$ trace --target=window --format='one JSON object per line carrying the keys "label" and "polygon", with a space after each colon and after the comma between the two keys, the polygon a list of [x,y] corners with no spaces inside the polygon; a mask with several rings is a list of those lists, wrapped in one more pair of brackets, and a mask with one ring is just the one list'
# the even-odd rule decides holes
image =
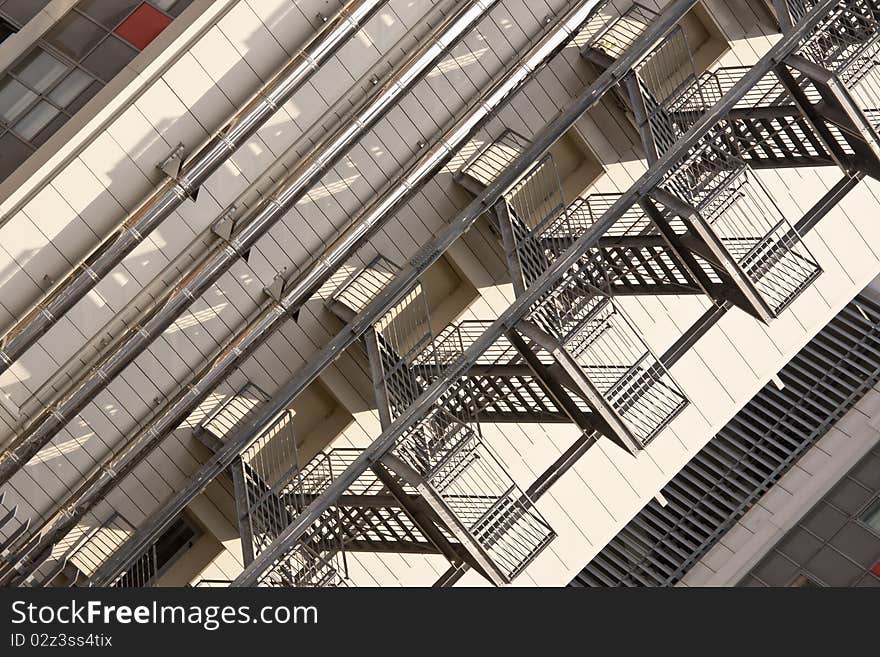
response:
{"label": "window", "polygon": [[862,512],[859,516],[860,522],[878,534],[880,534],[880,496],[870,503]]}
{"label": "window", "polygon": [[0,18],[0,44],[4,41],[10,36],[16,32],[16,30],[11,23],[8,22],[1,17]]}
{"label": "window", "polygon": [[141,4],[141,0],[83,0],[77,5],[77,9],[96,21],[109,30],[115,29],[137,7]]}
{"label": "window", "polygon": [[13,132],[22,140],[38,146],[96,91],[97,87],[86,93],[93,86],[94,78],[82,70],[72,66],[57,56],[38,46],[29,52],[0,82],[0,119],[7,129]]}
{"label": "window", "polygon": [[77,12],[73,11],[67,14],[52,28],[45,34],[44,39],[61,52],[77,62],[94,48],[107,33],[98,25]]}
{"label": "window", "polygon": [[4,134],[0,134],[0,180],[4,179],[10,175],[18,166],[22,162],[33,152],[33,149],[26,144],[12,133],[8,132]]}
{"label": "window", "polygon": [[[151,42],[190,4],[192,0],[80,0],[4,75],[0,76],[0,144],[5,145],[0,157],[0,182],[9,175]],[[0,0],[0,42],[34,16],[46,3],[39,0]]]}

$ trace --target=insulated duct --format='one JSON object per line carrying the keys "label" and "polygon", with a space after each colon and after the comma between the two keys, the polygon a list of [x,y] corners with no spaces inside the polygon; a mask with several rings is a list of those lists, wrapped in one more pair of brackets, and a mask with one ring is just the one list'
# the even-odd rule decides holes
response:
{"label": "insulated duct", "polygon": [[241,228],[226,241],[220,242],[210,249],[190,271],[155,304],[140,325],[132,327],[106,355],[82,377],[70,385],[60,400],[43,408],[16,438],[0,462],[0,485],[4,484],[36,454],[131,362],[172,324],[191,304],[205,292],[326,174],[371,127],[463,38],[498,0],[472,0],[460,5],[390,79],[376,90],[338,130],[320,141],[287,177],[239,221]]}
{"label": "insulated duct", "polygon": [[[199,295],[194,289],[204,290],[234,262],[234,258],[245,251],[310,188],[345,150],[341,143],[351,144],[392,107],[394,102],[443,57],[478,21],[498,0],[472,2],[458,10],[435,31],[432,45],[422,47],[407,63],[371,100],[366,109],[360,110],[349,126],[342,128],[328,140],[332,147],[330,153],[319,159],[321,145],[317,146],[292,175],[280,184],[269,198],[254,209],[252,222],[262,224],[262,232],[255,231],[253,224],[245,226],[228,245],[223,245],[208,257],[169,296],[179,300],[173,307],[167,299],[162,305],[162,315],[170,307],[185,309],[184,301],[192,301],[185,290],[189,289],[193,298]],[[82,514],[65,502],[61,518],[53,519],[53,536],[66,532],[126,473],[140,461],[134,448],[151,439],[148,445],[156,446],[168,432],[173,431],[211,390],[205,383],[186,388],[155,417],[111,462],[118,463],[119,471],[102,464],[69,499],[83,501]],[[376,223],[405,200],[397,191],[392,198],[390,191],[388,200],[382,199],[357,215],[352,225],[327,251],[340,252],[344,244],[354,244],[356,227],[366,221]],[[410,171],[406,180],[427,180],[427,167],[434,171],[455,149],[443,140],[429,151]],[[270,317],[288,317],[280,303],[271,305],[242,333],[248,336],[251,351],[268,335],[262,324]],[[240,334],[228,344],[202,373],[207,376],[228,363],[228,358],[243,357],[237,342],[245,336]],[[446,135],[458,143],[474,130],[485,117],[481,115],[479,119],[459,121]],[[509,92],[509,87],[499,84],[485,97],[499,104]],[[325,259],[319,257],[309,269],[308,280],[313,281],[318,268]],[[86,382],[102,379],[99,366]],[[141,330],[132,331],[132,340],[145,339]],[[315,288],[305,281],[298,286],[300,290]],[[250,331],[257,323],[263,329],[258,333]],[[36,555],[43,549],[39,547],[29,553]],[[214,277],[207,283],[202,283],[209,274]],[[77,391],[65,399],[78,398]],[[53,543],[40,539],[40,546]],[[49,413],[48,423],[55,416]],[[197,380],[209,380],[200,375]],[[153,325],[151,320],[145,327]]]}

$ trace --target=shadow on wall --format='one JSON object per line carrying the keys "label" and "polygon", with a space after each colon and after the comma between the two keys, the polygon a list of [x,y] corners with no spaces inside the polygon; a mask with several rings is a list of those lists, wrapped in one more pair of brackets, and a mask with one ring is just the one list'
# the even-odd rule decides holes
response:
{"label": "shadow on wall", "polygon": [[[122,156],[118,164],[102,175],[106,188],[93,198],[77,205],[76,189],[66,189],[61,183],[45,191],[51,202],[63,204],[64,213],[53,213],[51,219],[46,217],[52,209],[38,197],[25,209],[44,230],[43,234],[20,214],[12,222],[27,231],[7,229],[10,240],[3,240],[11,258],[0,276],[3,323],[7,329],[38,299],[77,262],[87,255],[103,237],[164,178],[154,165],[166,156],[178,141],[194,146],[208,134],[199,127],[199,118],[212,113],[206,107],[217,88],[213,87],[191,106],[189,113],[175,121],[162,120],[139,144],[126,148],[131,160],[117,147],[114,154]],[[212,199],[209,189],[203,189],[198,202],[186,201],[178,213],[152,234],[152,241],[145,244],[98,287],[111,310],[95,295],[72,311],[69,316],[88,337],[99,334],[132,297],[140,286],[146,286],[168,263],[168,252],[175,253],[174,244],[185,245],[198,235],[223,208]],[[264,21],[283,32],[302,31],[302,19],[295,6],[285,5]],[[242,89],[241,77],[247,72],[257,87],[259,82],[246,61],[241,59],[215,84],[226,93]],[[91,178],[95,186],[101,184],[79,158],[73,165],[73,188],[77,175]],[[297,128],[290,120],[266,126],[276,138]],[[39,248],[12,250],[11,245],[21,245],[25,236],[32,235],[31,242],[45,242],[49,230],[49,241]],[[216,124],[207,126],[211,131],[219,128],[234,107],[226,100],[228,110],[216,118]],[[59,363],[72,354],[65,352],[51,355]],[[18,391],[6,389],[20,402],[25,400]],[[307,3],[327,11],[327,2]],[[263,40],[255,37],[249,47],[256,49]],[[70,217],[65,225],[59,226],[60,215]]]}
{"label": "shadow on wall", "polygon": [[[20,234],[5,243],[22,245],[19,251],[12,253],[0,274],[0,297],[3,303],[4,324],[8,327],[52,286],[52,281],[63,276],[72,264],[88,254],[100,238],[107,234],[116,224],[163,176],[152,167],[178,140],[176,133],[197,122],[188,115],[177,121],[161,121],[150,135],[128,150],[137,161],[137,168],[127,158],[102,175],[107,180],[106,189],[82,204],[78,214],[66,206],[63,215],[71,218],[63,225],[54,227],[53,240],[36,248],[23,247]],[[30,390],[40,384],[52,367],[47,354],[37,347],[27,354],[35,364],[33,375],[24,367],[22,379],[3,382],[2,387],[16,402],[26,403],[32,396]],[[156,271],[167,263],[167,256],[148,242],[142,250],[127,260],[126,271],[146,284],[153,277],[144,272]],[[114,313],[93,294],[69,315],[76,323],[91,327],[91,334],[99,334],[104,324]],[[266,21],[271,26],[286,24],[280,31],[303,32],[303,22],[294,5],[283,5]],[[50,460],[63,458],[68,461],[79,453],[78,461],[89,458],[81,452],[90,450],[75,440],[65,441],[48,456]],[[100,289],[102,294],[116,288],[124,298],[120,307],[130,295],[125,289],[132,281],[126,276],[110,275]],[[233,78],[245,69],[254,76],[247,63],[241,60],[216,83],[219,88],[234,87]],[[206,203],[209,209],[200,211],[203,225],[194,230],[190,222],[184,244],[219,213],[219,206]],[[96,440],[86,421],[76,421],[81,431],[74,430],[77,439],[87,439],[86,444]],[[123,408],[117,403],[110,402],[103,407],[111,415],[128,414],[135,409]],[[186,209],[201,206],[203,198],[210,201],[210,194],[201,194],[198,203],[186,202],[180,214],[193,215]],[[267,127],[277,136],[293,127],[286,121]],[[195,144],[207,134],[191,130],[189,143]],[[204,100],[197,100],[190,110],[194,114],[200,111]],[[125,207],[112,193],[124,189]],[[171,227],[166,224],[152,235],[161,240],[164,231]],[[331,3],[323,1],[308,4],[326,10]],[[89,176],[93,176],[77,159],[73,165]],[[31,226],[36,243],[47,239]],[[220,116],[210,130],[219,128],[226,117]],[[60,363],[70,354],[62,353],[53,357]],[[76,190],[72,189],[67,201],[75,202]],[[69,332],[70,328],[60,323],[55,329]],[[75,342],[68,334],[64,342],[68,344]],[[205,357],[197,349],[191,348],[199,358]],[[53,214],[51,221],[59,222],[59,214]],[[62,200],[68,195],[52,191]],[[250,45],[258,48],[259,38]],[[172,221],[181,222],[180,218],[172,216]],[[173,229],[182,229],[179,222]]]}

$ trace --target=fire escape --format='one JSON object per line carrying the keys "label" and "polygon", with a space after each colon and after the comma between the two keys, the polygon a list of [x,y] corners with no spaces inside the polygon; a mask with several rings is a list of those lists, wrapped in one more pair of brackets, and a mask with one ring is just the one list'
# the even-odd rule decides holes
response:
{"label": "fire escape", "polygon": [[[380,461],[410,486],[427,485],[441,493],[436,515],[493,583],[506,581],[488,572],[497,561],[491,544],[479,539],[482,530],[439,489],[460,470],[458,459],[446,465],[451,455],[478,441],[480,422],[572,422],[589,438],[601,433],[636,455],[688,403],[663,361],[646,346],[614,298],[635,295],[706,295],[717,307],[737,307],[763,322],[772,322],[822,273],[802,239],[808,217],[793,221],[782,213],[756,172],[770,168],[839,166],[850,180],[878,174],[876,51],[880,32],[880,2],[853,0],[837,3],[825,17],[814,19],[782,61],[759,75],[750,68],[722,68],[697,76],[683,29],[676,27],[632,68],[614,92],[640,134],[648,161],[658,171],[655,184],[635,196],[599,194],[565,200],[552,154],[543,155],[492,205],[491,220],[503,245],[514,290],[522,307],[512,328],[493,321],[460,323],[431,336],[418,285],[405,291],[361,339],[370,359],[383,427],[408,410],[410,422],[398,427]],[[484,194],[530,147],[529,139],[507,130],[471,158],[458,173],[458,182],[476,197]],[[603,68],[611,67],[656,16],[637,3],[585,45],[581,55]],[[712,124],[683,148],[681,141],[709,114]],[[737,98],[719,114],[717,107],[733,90]],[[516,494],[524,511],[532,506],[532,496]],[[550,538],[535,536],[533,552]],[[470,536],[457,535],[456,526],[470,529]],[[498,520],[501,526],[514,528],[513,520]],[[278,560],[261,574],[277,572]],[[520,545],[524,534],[511,531]],[[455,581],[455,572],[440,583]]]}
{"label": "fire escape", "polygon": [[[635,456],[669,424],[688,403],[669,370],[688,342],[674,355],[652,353],[624,311],[621,296],[702,295],[717,309],[736,307],[763,322],[773,322],[822,272],[801,238],[822,217],[819,211],[787,218],[761,181],[761,169],[836,166],[845,174],[826,207],[865,176],[880,178],[880,80],[876,64],[880,27],[880,3],[876,0],[787,0],[792,22],[769,54],[751,67],[723,68],[697,75],[683,28],[671,24],[658,35],[666,17],[638,4],[614,17],[583,46],[581,56],[614,76],[600,76],[604,92],[583,101],[581,112],[564,113],[531,140],[507,129],[466,162],[456,179],[477,200],[449,224],[461,234],[486,213],[503,248],[516,299],[498,318],[456,323],[435,331],[419,277],[451,242],[444,234],[401,269],[379,257],[356,271],[326,303],[348,329],[325,348],[331,355],[357,343],[367,358],[382,434],[365,450],[330,449],[300,464],[293,416],[287,398],[261,400],[238,415],[214,442],[215,456],[209,466],[233,479],[246,568],[235,585],[345,586],[347,555],[365,551],[444,555],[452,566],[437,584],[451,585],[470,567],[498,586],[509,583],[554,540],[554,530],[538,511],[534,501],[602,435]],[[631,119],[644,147],[649,171],[627,192],[565,199],[550,146],[605,92]],[[582,437],[533,485],[522,491],[488,441],[486,427],[528,422],[573,423]],[[96,583],[111,582],[143,553],[122,549],[110,568],[96,568]],[[244,418],[272,418],[249,434]],[[155,521],[142,531],[146,540],[164,525]]]}

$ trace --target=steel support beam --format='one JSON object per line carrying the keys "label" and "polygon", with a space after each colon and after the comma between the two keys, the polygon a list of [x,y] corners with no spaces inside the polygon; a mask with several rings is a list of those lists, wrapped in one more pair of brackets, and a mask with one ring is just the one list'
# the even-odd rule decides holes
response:
{"label": "steel support beam", "polygon": [[456,539],[479,567],[483,575],[495,586],[503,586],[509,583],[508,578],[497,566],[492,558],[479,542],[471,535],[468,529],[461,521],[439,492],[415,470],[391,453],[386,453],[381,460],[381,464],[387,467],[419,493],[427,506],[437,515],[443,524]]}
{"label": "steel support beam", "polygon": [[522,337],[515,329],[507,332],[508,339],[525,361],[530,371],[534,375],[544,391],[553,401],[556,406],[564,411],[565,415],[585,433],[593,433],[596,429],[595,424],[589,416],[579,408],[562,384],[560,380],[549,367],[542,363]]}
{"label": "steel support beam", "polygon": [[559,341],[531,322],[523,320],[517,324],[516,330],[527,337],[551,355],[576,387],[576,391],[592,408],[596,417],[596,427],[610,439],[632,454],[636,454],[643,448],[612,406],[606,400],[587,377],[578,363]]}
{"label": "steel support beam", "polygon": [[246,566],[254,560],[254,550],[253,529],[249,512],[246,477],[244,470],[244,464],[240,456],[230,466],[232,479],[237,522],[242,548],[243,561]]}
{"label": "steel support beam", "polygon": [[[468,549],[469,542],[460,541],[459,549],[455,548],[435,523],[435,520],[440,522],[455,536],[461,539],[461,532],[447,525],[442,514],[447,508],[445,504],[439,509],[437,504],[438,495],[428,483],[404,463],[388,453],[380,462],[373,465],[371,469],[423,535],[456,567],[460,567],[462,561],[460,549],[467,555],[467,561],[485,575],[491,582],[491,572],[485,570],[485,565],[479,557],[473,557]],[[380,425],[384,428],[391,424],[391,409],[384,381],[378,337],[375,329],[369,329],[363,336],[367,351],[371,376],[380,419]],[[417,501],[412,499],[398,482],[396,474],[412,485],[421,493],[422,498]]]}
{"label": "steel support beam", "polygon": [[[796,54],[792,54],[785,59],[783,68],[787,66],[797,71],[811,82],[822,98],[822,103],[812,105],[813,111],[822,119],[837,126],[852,149],[854,154],[849,156],[858,170],[880,180],[880,141],[876,132],[839,77],[830,71]],[[799,99],[803,101],[802,91]],[[808,108],[801,107],[806,112]]]}
{"label": "steel support beam", "polygon": [[630,72],[624,79],[624,83],[627,93],[628,100],[634,116],[636,127],[639,133],[649,166],[657,161],[659,153],[649,122],[642,86],[636,74]]}
{"label": "steel support beam", "polygon": [[792,17],[788,5],[788,0],[772,0],[774,12],[782,34],[789,33],[793,27]]}
{"label": "steel support beam", "polygon": [[[690,233],[682,235],[676,234],[665,215],[656,205],[653,199],[647,197],[640,200],[639,204],[666,240],[669,247],[679,260],[683,269],[697,281],[704,294],[719,304],[731,303],[760,320],[764,319],[755,312],[754,308],[727,271],[717,260],[713,251],[697,237]],[[720,282],[712,281],[696,258],[698,254],[706,264],[712,267]],[[687,212],[688,205],[682,203],[681,212]],[[672,202],[674,198],[670,194],[667,202]]]}
{"label": "steel support beam", "polygon": [[391,408],[384,380],[380,349],[377,334],[374,328],[370,328],[364,333],[363,338],[367,354],[376,405],[380,420],[380,426],[387,427],[391,422]]}
{"label": "steel support beam", "polygon": [[[700,246],[704,245],[709,250],[699,253],[704,259],[725,274],[745,301],[743,309],[765,323],[769,323],[774,317],[772,310],[753,282],[747,277],[708,223],[702,216],[698,210],[660,187],[656,187],[649,195],[683,220],[693,235],[698,237]],[[691,250],[695,244],[691,241]]]}
{"label": "steel support beam", "polygon": [[515,295],[523,294],[528,284],[518,255],[517,243],[511,210],[505,198],[495,205],[494,210],[498,223],[509,274]]}
{"label": "steel support beam", "polygon": [[[435,549],[439,553],[446,557],[455,568],[459,568],[466,561],[472,566],[480,568],[478,562],[470,559],[470,555],[463,557],[462,553],[468,552],[461,545],[455,546],[442,532],[435,522],[435,518],[423,500],[417,500],[408,495],[399,482],[395,474],[384,460],[371,468],[380,481],[397,501],[406,514]],[[388,461],[395,465],[393,461]]]}

